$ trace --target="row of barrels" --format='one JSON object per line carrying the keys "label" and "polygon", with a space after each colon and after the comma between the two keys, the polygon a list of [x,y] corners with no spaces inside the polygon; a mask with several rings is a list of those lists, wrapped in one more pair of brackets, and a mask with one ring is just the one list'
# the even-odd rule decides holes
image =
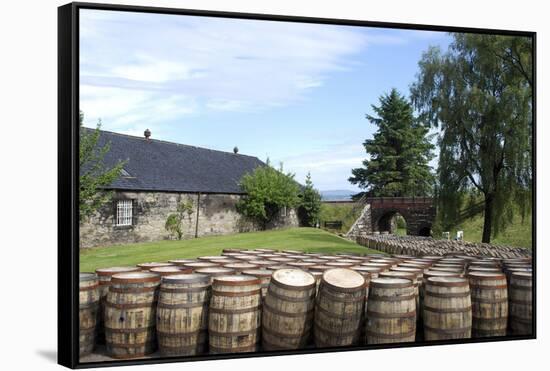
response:
{"label": "row of barrels", "polygon": [[506,246],[483,243],[477,243],[462,241],[438,240],[430,237],[414,236],[400,236],[388,234],[374,234],[357,237],[356,242],[361,245],[380,251],[391,254],[405,254],[418,256],[425,255],[437,255],[460,254],[483,257],[511,258],[531,257],[532,253],[531,249],[516,247]]}
{"label": "row of barrels", "polygon": [[[80,310],[81,328],[81,355],[89,353],[95,345],[94,334],[104,338],[109,356],[117,358],[139,357],[154,352],[158,347],[163,355],[182,355],[247,352],[260,350],[297,349],[309,346],[325,347],[412,341],[422,335],[425,340],[466,338],[472,336],[505,336],[508,327],[514,334],[528,334],[531,330],[531,297],[529,261],[503,261],[491,259],[469,260],[459,257],[368,256],[307,254],[289,251],[282,254],[272,251],[235,251],[228,249],[223,256],[176,260],[166,263],[147,263],[132,267],[107,268],[81,274]],[[264,261],[272,265],[254,265],[249,262],[276,258],[291,255],[290,261]],[[248,256],[249,260],[233,259],[241,255]]]}

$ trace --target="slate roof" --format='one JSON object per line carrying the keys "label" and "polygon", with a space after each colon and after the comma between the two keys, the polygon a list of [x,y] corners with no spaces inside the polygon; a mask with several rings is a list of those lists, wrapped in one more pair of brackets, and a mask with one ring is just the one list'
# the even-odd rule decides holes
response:
{"label": "slate roof", "polygon": [[256,157],[203,148],[158,140],[151,138],[147,140],[143,137],[137,137],[101,130],[99,142],[100,147],[110,142],[110,151],[104,156],[104,164],[110,168],[121,160],[127,161],[124,167],[126,173],[118,178],[111,186],[105,188],[124,190],[188,192],[244,194],[237,183],[245,173],[253,171],[256,167],[266,165]]}

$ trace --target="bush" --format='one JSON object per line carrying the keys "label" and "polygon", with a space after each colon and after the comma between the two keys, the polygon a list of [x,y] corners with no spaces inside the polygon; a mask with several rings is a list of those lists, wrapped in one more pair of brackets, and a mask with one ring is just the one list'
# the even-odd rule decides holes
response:
{"label": "bush", "polygon": [[289,173],[285,174],[281,166],[279,170],[271,167],[268,160],[267,166],[258,167],[251,173],[245,174],[240,181],[240,185],[242,189],[246,194],[237,204],[237,208],[238,212],[261,225],[265,229],[270,222],[277,216],[283,207],[294,208],[298,206],[300,202],[299,193],[300,189],[299,185],[294,179],[294,175]]}

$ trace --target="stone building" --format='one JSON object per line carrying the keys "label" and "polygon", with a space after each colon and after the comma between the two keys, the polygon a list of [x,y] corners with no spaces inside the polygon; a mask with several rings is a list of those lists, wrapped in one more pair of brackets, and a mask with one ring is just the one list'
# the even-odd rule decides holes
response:
{"label": "stone building", "polygon": [[[126,161],[121,176],[106,189],[112,192],[112,201],[101,208],[91,217],[80,225],[80,248],[149,241],[155,241],[173,238],[165,228],[166,219],[170,214],[176,213],[179,203],[185,203],[188,207],[184,213],[183,230],[185,239],[213,235],[220,235],[259,230],[258,226],[242,217],[236,210],[236,204],[244,195],[238,184],[243,175],[265,164],[256,157],[214,150],[152,139],[148,130],[145,137],[137,137],[105,131],[100,131],[99,146],[109,144],[110,148],[104,158],[104,164],[108,167],[112,167],[121,160]],[[278,228],[298,226],[297,212],[293,209],[283,209],[278,217],[267,228]]]}

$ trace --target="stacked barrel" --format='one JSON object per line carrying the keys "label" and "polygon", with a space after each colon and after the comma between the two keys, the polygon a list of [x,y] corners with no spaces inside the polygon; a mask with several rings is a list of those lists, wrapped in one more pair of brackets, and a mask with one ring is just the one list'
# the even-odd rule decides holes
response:
{"label": "stacked barrel", "polygon": [[140,263],[135,267],[114,267],[97,269],[95,273],[82,273],[80,277],[80,354],[85,356],[104,340],[108,355],[114,358],[129,358],[142,357],[159,351],[161,356],[188,356],[210,354],[304,349],[312,346],[325,348],[369,344],[396,343],[532,334],[532,274],[531,259],[527,257],[502,258],[453,252],[442,255],[433,254],[415,255],[412,250],[403,251],[398,242],[385,235],[388,241],[374,240],[377,247],[382,243],[397,252],[391,255],[379,253],[360,256],[352,253],[329,254],[267,249],[248,250],[233,248],[225,248],[221,256],[204,256],[193,259],[176,259],[165,262]]}

